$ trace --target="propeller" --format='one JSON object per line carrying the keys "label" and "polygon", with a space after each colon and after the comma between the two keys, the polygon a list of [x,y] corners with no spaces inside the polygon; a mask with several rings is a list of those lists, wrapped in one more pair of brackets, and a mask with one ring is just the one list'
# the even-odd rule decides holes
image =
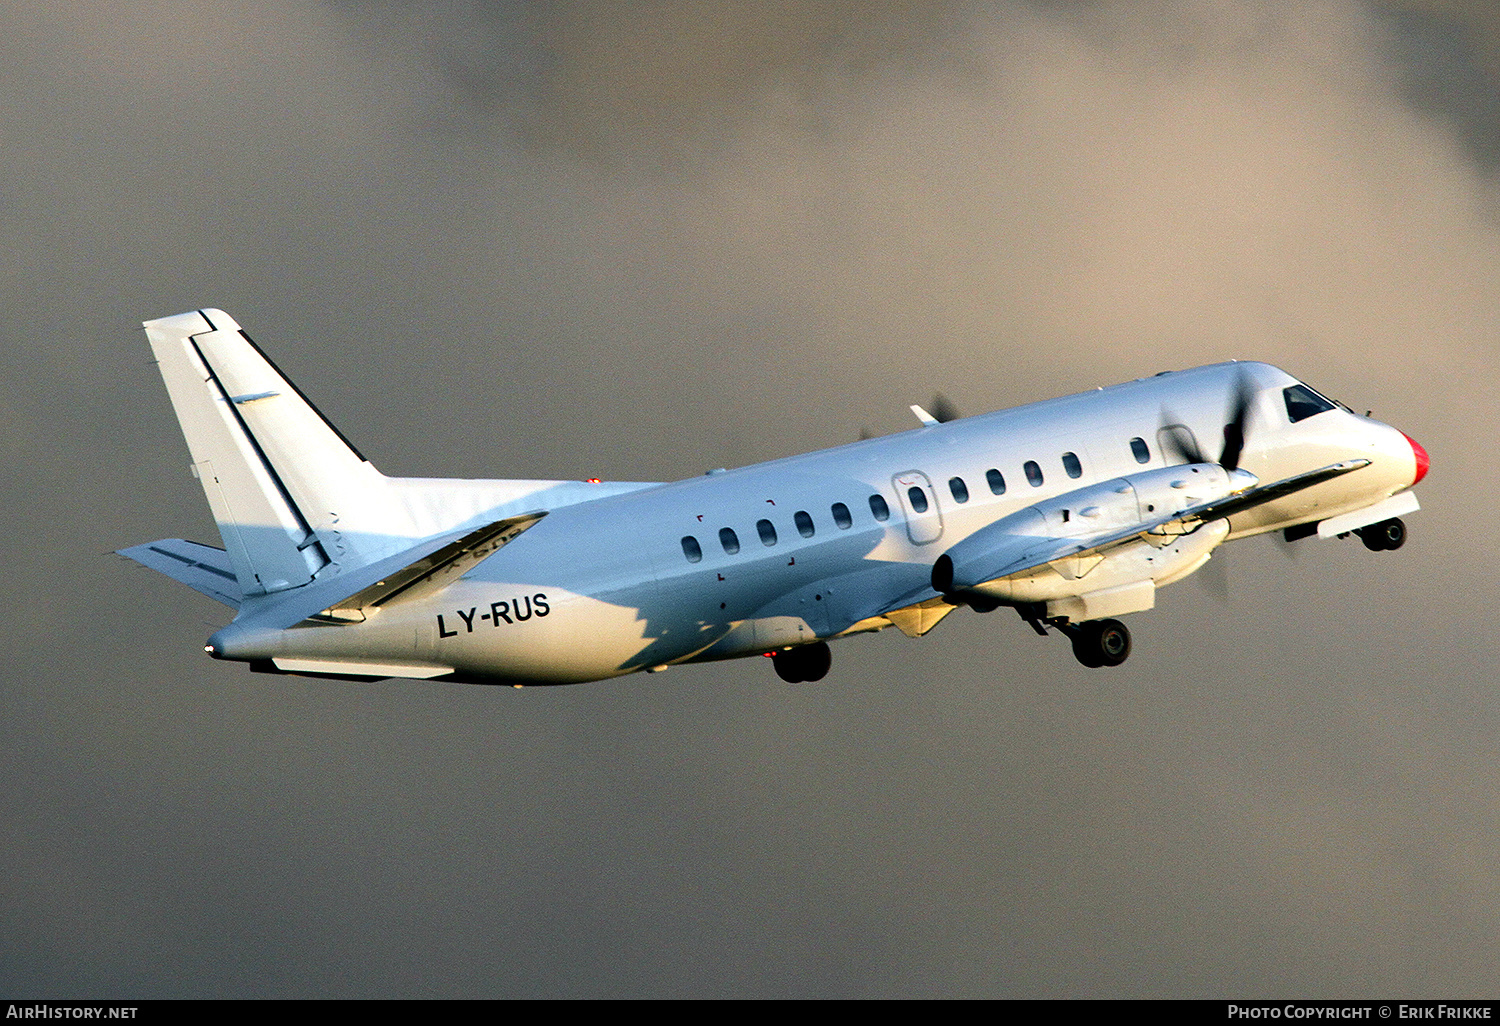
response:
{"label": "propeller", "polygon": [[1163,406],[1161,438],[1164,447],[1182,462],[1191,464],[1207,462],[1189,429],[1179,423],[1175,423],[1176,419],[1167,408]]}
{"label": "propeller", "polygon": [[[1236,372],[1228,419],[1223,428],[1223,445],[1217,462],[1228,473],[1238,469],[1246,441],[1245,430],[1255,393],[1250,377],[1241,366]],[[1162,407],[1162,444],[1187,463],[1208,462],[1189,429],[1176,421],[1167,408]],[[1197,573],[1200,583],[1221,604],[1229,601],[1228,569],[1217,553]]]}
{"label": "propeller", "polygon": [[[1228,472],[1238,468],[1246,440],[1245,429],[1255,392],[1247,372],[1241,367],[1236,375],[1228,420],[1223,429],[1223,445],[1217,462]],[[1164,446],[1185,463],[1202,463],[1209,462],[1189,430],[1176,419],[1167,408],[1163,406],[1161,439]]]}
{"label": "propeller", "polygon": [[1219,462],[1225,469],[1231,471],[1237,469],[1245,442],[1244,430],[1248,415],[1254,396],[1254,390],[1244,369],[1240,368],[1236,376],[1235,385],[1235,393],[1229,422],[1224,427],[1224,445]]}

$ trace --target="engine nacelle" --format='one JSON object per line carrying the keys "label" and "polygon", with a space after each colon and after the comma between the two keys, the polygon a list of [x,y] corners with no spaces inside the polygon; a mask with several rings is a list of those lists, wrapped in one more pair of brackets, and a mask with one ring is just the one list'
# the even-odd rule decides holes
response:
{"label": "engine nacelle", "polygon": [[[1060,603],[1103,592],[1094,604],[1110,616],[1152,607],[1155,588],[1187,576],[1204,563],[1230,530],[1226,521],[1173,520],[1174,513],[1242,491],[1259,483],[1253,474],[1206,463],[1175,466],[1118,478],[1041,501],[987,526],[951,548],[934,565],[933,587],[944,594],[1013,604]],[[1124,540],[1101,551],[1068,552],[1067,541],[1076,539],[1079,547],[1088,547],[1090,540],[1150,525],[1152,530],[1133,540]],[[1048,613],[1073,619],[1096,618],[1092,606],[1075,602]],[[1008,568],[1040,558],[1048,561],[1000,576]]]}

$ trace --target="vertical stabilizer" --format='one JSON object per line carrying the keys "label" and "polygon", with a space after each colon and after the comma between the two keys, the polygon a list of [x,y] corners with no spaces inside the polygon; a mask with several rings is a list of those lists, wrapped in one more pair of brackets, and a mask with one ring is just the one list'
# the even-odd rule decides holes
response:
{"label": "vertical stabilizer", "polygon": [[192,455],[194,472],[203,486],[233,568],[245,596],[282,591],[383,555],[396,539],[414,533],[387,493],[386,481],[270,362],[227,314],[213,308],[146,322],[146,332]]}

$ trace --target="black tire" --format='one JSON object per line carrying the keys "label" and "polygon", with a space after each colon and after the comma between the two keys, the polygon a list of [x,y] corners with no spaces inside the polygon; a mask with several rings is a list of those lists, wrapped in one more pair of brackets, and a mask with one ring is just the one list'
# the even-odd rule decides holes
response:
{"label": "black tire", "polygon": [[1073,653],[1078,662],[1087,668],[1098,668],[1104,665],[1100,656],[1098,645],[1097,632],[1093,629],[1095,624],[1084,624],[1074,632],[1072,638]]}
{"label": "black tire", "polygon": [[781,679],[788,683],[816,682],[824,678],[831,668],[831,651],[825,641],[776,653],[772,658],[774,668]]}
{"label": "black tire", "polygon": [[820,642],[812,645],[805,646],[797,651],[805,653],[804,662],[804,682],[817,682],[822,680],[827,674],[831,668],[831,651],[826,642]]}
{"label": "black tire", "polygon": [[796,657],[795,650],[775,653],[772,658],[773,666],[778,676],[785,682],[791,684],[803,683],[804,679],[799,661]]}
{"label": "black tire", "polygon": [[1394,518],[1366,529],[1367,534],[1372,531],[1377,533],[1380,539],[1382,551],[1393,551],[1402,547],[1406,539],[1406,529],[1403,521],[1398,518]]}
{"label": "black tire", "polygon": [[1103,666],[1117,666],[1123,664],[1129,657],[1132,647],[1131,635],[1127,627],[1118,620],[1108,619],[1097,622],[1095,637],[1096,650]]}

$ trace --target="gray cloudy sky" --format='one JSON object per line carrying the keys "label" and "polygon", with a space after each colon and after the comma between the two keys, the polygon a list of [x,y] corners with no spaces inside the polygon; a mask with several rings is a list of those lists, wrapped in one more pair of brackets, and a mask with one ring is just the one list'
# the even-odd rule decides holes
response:
{"label": "gray cloudy sky", "polygon": [[[0,719],[0,992],[16,995],[1494,996],[1500,938],[1500,701],[1492,653],[1500,622],[1484,549],[1499,499],[1491,458],[1500,370],[1500,18],[1481,2],[624,3],[58,2],[0,12],[0,449],[10,518]],[[223,607],[104,553],[165,535],[217,540],[138,322],[208,304],[230,311],[383,471],[416,475],[670,479],[910,427],[906,406],[942,391],[973,413],[1215,359],[1266,358],[1411,433],[1435,460],[1405,550],[1372,556],[1356,543],[1303,543],[1293,558],[1262,538],[1226,550],[1228,601],[1189,580],[1132,621],[1138,652],[1119,671],[1087,671],[1010,615],[957,614],[924,640],[871,636],[840,643],[825,683],[789,688],[757,660],[563,689],[496,690],[404,682],[364,686],[259,676],[201,653]]]}

